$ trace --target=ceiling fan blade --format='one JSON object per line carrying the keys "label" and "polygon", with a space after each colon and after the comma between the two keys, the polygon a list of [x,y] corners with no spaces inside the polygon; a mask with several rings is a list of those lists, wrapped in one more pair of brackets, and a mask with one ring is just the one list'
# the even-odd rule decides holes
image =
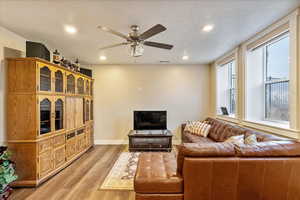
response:
{"label": "ceiling fan blade", "polygon": [[103,47],[98,50],[102,50],[115,47],[120,46],[126,45],[131,43],[127,42],[122,42],[124,43],[120,43],[116,44]]}
{"label": "ceiling fan blade", "polygon": [[147,41],[146,40],[143,44],[147,46],[155,47],[158,48],[167,49],[169,50],[173,48],[173,45],[161,43]]}
{"label": "ceiling fan blade", "polygon": [[141,40],[145,40],[157,34],[166,30],[166,29],[163,25],[159,24],[157,24],[140,35],[139,38]]}
{"label": "ceiling fan blade", "polygon": [[119,32],[103,26],[99,26],[97,27],[103,31],[110,33],[123,38],[127,40],[128,41],[132,41],[131,38],[130,38],[124,34],[123,34]]}

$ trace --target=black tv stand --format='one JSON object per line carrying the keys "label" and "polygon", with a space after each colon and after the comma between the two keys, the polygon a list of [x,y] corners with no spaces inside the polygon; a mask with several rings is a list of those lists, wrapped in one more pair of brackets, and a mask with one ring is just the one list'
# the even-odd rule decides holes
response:
{"label": "black tv stand", "polygon": [[168,130],[137,130],[136,129],[135,134],[164,134],[168,133]]}
{"label": "black tv stand", "polygon": [[129,139],[129,150],[130,152],[141,151],[166,151],[170,152],[172,149],[172,136],[173,136],[170,130],[143,130],[139,131],[131,130],[128,135]]}

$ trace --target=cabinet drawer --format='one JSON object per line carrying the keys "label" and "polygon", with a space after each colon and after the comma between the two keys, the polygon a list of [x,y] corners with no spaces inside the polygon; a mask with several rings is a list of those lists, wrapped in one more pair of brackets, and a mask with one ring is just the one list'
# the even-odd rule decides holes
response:
{"label": "cabinet drawer", "polygon": [[60,135],[53,138],[53,144],[54,148],[61,146],[65,144],[65,135],[63,134],[64,135]]}
{"label": "cabinet drawer", "polygon": [[47,139],[47,140],[40,141],[38,144],[38,150],[39,154],[40,154],[46,151],[51,150],[52,146],[52,142],[51,139]]}
{"label": "cabinet drawer", "polygon": [[63,147],[60,147],[54,150],[54,167],[57,168],[63,164],[64,164],[66,159],[65,156],[65,146],[61,146]]}
{"label": "cabinet drawer", "polygon": [[43,178],[44,177],[52,171],[54,166],[53,163],[52,151],[51,150],[47,150],[49,151],[46,151],[39,156],[39,178]]}

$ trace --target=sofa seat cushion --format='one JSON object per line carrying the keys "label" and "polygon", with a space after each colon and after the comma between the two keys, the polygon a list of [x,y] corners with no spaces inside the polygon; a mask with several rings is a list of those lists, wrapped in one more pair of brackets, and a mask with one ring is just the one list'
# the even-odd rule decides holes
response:
{"label": "sofa seat cushion", "polygon": [[173,152],[169,153],[164,153],[153,152],[149,153],[144,153],[140,154],[138,165],[134,181],[134,188],[136,193],[151,194],[158,194],[183,193],[183,180],[181,176],[177,176],[177,163],[176,156]]}
{"label": "sofa seat cushion", "polygon": [[213,140],[207,137],[204,137],[190,133],[191,132],[185,132],[184,135],[185,133],[185,137],[188,142],[193,143],[210,143],[214,142]]}

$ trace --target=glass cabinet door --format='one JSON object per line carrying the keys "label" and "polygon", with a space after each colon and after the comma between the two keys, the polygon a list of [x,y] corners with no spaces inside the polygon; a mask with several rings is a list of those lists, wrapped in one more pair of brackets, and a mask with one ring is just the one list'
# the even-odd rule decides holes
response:
{"label": "glass cabinet door", "polygon": [[93,105],[93,100],[91,100],[91,104],[90,108],[91,118],[89,119],[93,120],[94,118]]}
{"label": "glass cabinet door", "polygon": [[60,130],[64,128],[63,122],[64,118],[64,103],[62,99],[57,99],[55,102],[55,131]]}
{"label": "glass cabinet door", "polygon": [[59,70],[55,72],[55,92],[59,92],[62,93],[63,91],[64,85],[63,87],[64,83],[63,76],[63,72]]}
{"label": "glass cabinet door", "polygon": [[88,96],[90,92],[90,85],[88,80],[86,80],[86,88],[85,92]]}
{"label": "glass cabinet door", "polygon": [[51,89],[51,71],[49,67],[45,66],[40,68],[40,91],[49,91],[50,93]]}
{"label": "glass cabinet door", "polygon": [[51,132],[51,102],[48,98],[44,98],[41,102],[40,100],[40,135],[45,134]]}
{"label": "glass cabinet door", "polygon": [[86,101],[84,97],[83,99],[83,123],[87,122],[86,121]]}
{"label": "glass cabinet door", "polygon": [[84,82],[83,77],[82,79],[81,77],[77,79],[77,90],[78,94],[84,94]]}
{"label": "glass cabinet door", "polygon": [[85,110],[86,114],[85,121],[89,121],[90,119],[90,104],[89,100],[86,100],[86,109]]}
{"label": "glass cabinet door", "polygon": [[93,96],[93,86],[94,84],[93,83],[95,82],[91,81],[90,88],[90,95]]}
{"label": "glass cabinet door", "polygon": [[70,93],[75,94],[75,78],[73,74],[69,74],[67,77],[67,93]]}

